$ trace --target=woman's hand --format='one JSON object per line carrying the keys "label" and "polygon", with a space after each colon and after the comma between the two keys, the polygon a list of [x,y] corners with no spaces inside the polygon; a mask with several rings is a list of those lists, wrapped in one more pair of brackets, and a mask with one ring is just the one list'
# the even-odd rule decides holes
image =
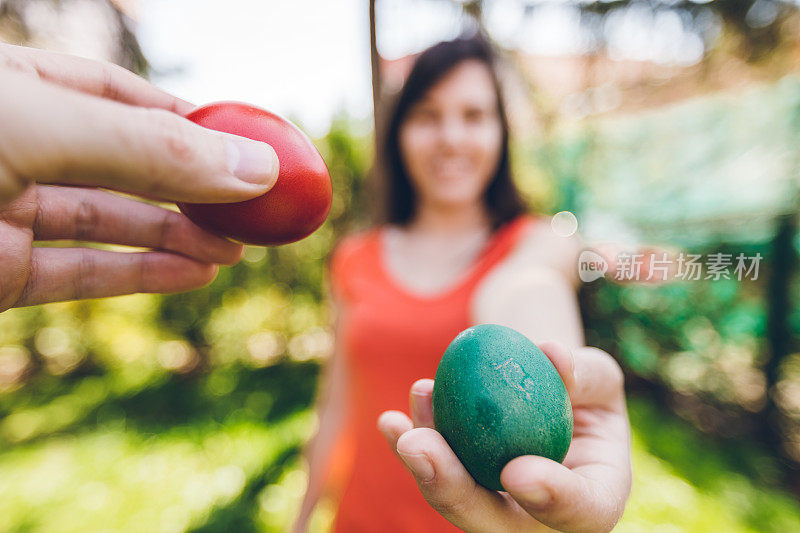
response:
{"label": "woman's hand", "polygon": [[426,379],[415,382],[410,393],[411,419],[396,410],[381,414],[378,425],[392,447],[413,474],[424,497],[436,510],[456,526],[469,532],[538,531],[548,527],[569,532],[594,532],[611,530],[622,515],[631,488],[630,436],[621,369],[611,356],[597,348],[583,347],[571,352],[558,343],[542,343],[540,347],[552,361],[564,381],[572,403],[574,419],[573,439],[563,465],[539,456],[521,456],[510,461],[502,471],[501,482],[508,492],[494,492],[476,484],[439,433],[433,429],[432,398],[433,380]]}
{"label": "woman's hand", "polygon": [[[194,106],[155,88],[146,81],[117,66],[51,52],[0,44],[0,205],[0,309],[63,300],[117,295],[135,292],[175,292],[205,285],[215,277],[216,263],[233,264],[240,258],[243,247],[204,232],[178,213],[97,190],[99,186],[158,200],[198,202],[231,202],[249,199],[269,191],[278,176],[278,161],[273,149],[267,144],[202,128],[181,117]],[[136,253],[117,253],[87,248],[33,248],[34,240],[72,239],[153,248],[163,251]]]}
{"label": "woman's hand", "polygon": [[607,279],[618,283],[629,284],[655,285],[674,280],[678,266],[677,258],[680,251],[659,245],[645,245],[626,246],[619,243],[606,242],[596,244],[589,250],[605,262],[607,270],[603,276]]}

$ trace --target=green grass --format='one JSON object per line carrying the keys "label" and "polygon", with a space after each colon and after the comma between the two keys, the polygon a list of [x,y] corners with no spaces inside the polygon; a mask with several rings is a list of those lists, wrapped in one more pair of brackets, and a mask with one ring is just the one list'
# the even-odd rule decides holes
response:
{"label": "green grass", "polygon": [[284,462],[298,453],[300,444],[309,436],[313,420],[309,412],[301,412],[269,427],[251,422],[234,422],[220,426],[178,427],[153,436],[120,429],[107,429],[71,435],[62,435],[4,452],[0,457],[0,531],[87,532],[91,531],[138,532],[179,532],[206,524],[201,530],[229,531],[232,525],[241,524],[251,530],[249,516],[244,520],[240,504],[245,494],[255,492],[277,480]]}
{"label": "green grass", "polygon": [[777,467],[769,457],[762,454],[754,447],[742,442],[717,440],[697,432],[685,422],[642,398],[628,398],[629,413],[633,430],[632,456],[634,472],[633,489],[625,514],[618,528],[622,532],[644,531],[731,532],[775,532],[800,531],[800,504],[789,494],[754,478],[769,478],[769,471]]}
{"label": "green grass", "polygon": [[[83,421],[55,434],[46,433],[0,450],[0,531],[61,533],[76,532],[224,532],[284,531],[291,523],[301,501],[307,478],[300,456],[303,443],[314,432],[314,417],[308,402],[309,389],[296,384],[313,382],[315,373],[307,363],[286,363],[255,372],[240,369],[195,381],[167,380],[127,398],[119,398],[78,418]],[[733,531],[800,531],[800,506],[787,492],[768,486],[769,472],[777,466],[752,446],[732,441],[721,441],[696,432],[691,425],[643,398],[630,397],[628,406],[633,427],[634,486],[619,531]],[[329,502],[315,517],[313,531],[326,531],[333,513]],[[294,393],[282,391],[281,383],[294,383]],[[225,397],[214,396],[220,390],[227,390]],[[222,380],[234,383],[220,389]]]}

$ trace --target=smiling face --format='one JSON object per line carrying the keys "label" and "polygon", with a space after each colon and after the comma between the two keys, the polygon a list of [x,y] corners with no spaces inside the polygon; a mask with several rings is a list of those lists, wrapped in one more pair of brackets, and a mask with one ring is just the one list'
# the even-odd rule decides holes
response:
{"label": "smiling face", "polygon": [[399,145],[404,164],[421,205],[452,208],[478,203],[497,170],[502,150],[503,130],[492,73],[482,61],[469,59],[460,63],[429,89],[425,95],[411,107],[399,131]]}

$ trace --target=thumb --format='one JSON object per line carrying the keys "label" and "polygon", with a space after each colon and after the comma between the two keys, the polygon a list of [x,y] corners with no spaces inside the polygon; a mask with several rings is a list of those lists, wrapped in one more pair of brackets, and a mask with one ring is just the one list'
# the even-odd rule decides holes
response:
{"label": "thumb", "polygon": [[0,104],[0,121],[4,126],[0,132],[0,197],[14,194],[14,189],[32,182],[105,187],[125,192],[138,193],[166,200],[205,203],[242,201],[263,194],[273,186],[277,178],[279,165],[275,152],[268,144],[203,128],[180,116],[162,109],[136,107],[83,94],[8,71],[0,71],[0,83],[5,88]]}
{"label": "thumb", "polygon": [[610,491],[598,481],[581,475],[556,462],[546,458],[537,456],[521,456],[510,461],[504,468],[501,474],[501,483],[512,498],[532,516],[542,523],[559,531],[580,532],[592,532],[611,531],[621,513],[620,506],[624,507],[625,499],[618,501]]}

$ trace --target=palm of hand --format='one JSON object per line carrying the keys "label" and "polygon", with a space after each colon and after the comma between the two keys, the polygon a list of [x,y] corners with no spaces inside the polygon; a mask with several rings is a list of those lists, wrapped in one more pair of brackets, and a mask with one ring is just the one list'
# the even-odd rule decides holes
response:
{"label": "palm of hand", "polygon": [[[510,461],[502,471],[501,482],[508,492],[495,492],[476,484],[440,434],[434,430],[431,399],[433,380],[419,380],[411,388],[411,419],[398,411],[387,411],[380,417],[379,426],[392,447],[410,468],[424,497],[440,514],[465,531],[534,531],[551,527],[563,531],[610,531],[621,516],[631,487],[630,433],[625,404],[622,376],[619,367],[607,353],[591,348],[580,348],[574,351],[574,365],[570,360],[569,352],[559,345],[549,343],[540,345],[556,367],[565,383],[573,407],[574,427],[572,442],[563,464],[538,456],[522,456]],[[418,469],[423,455],[432,467]]]}

